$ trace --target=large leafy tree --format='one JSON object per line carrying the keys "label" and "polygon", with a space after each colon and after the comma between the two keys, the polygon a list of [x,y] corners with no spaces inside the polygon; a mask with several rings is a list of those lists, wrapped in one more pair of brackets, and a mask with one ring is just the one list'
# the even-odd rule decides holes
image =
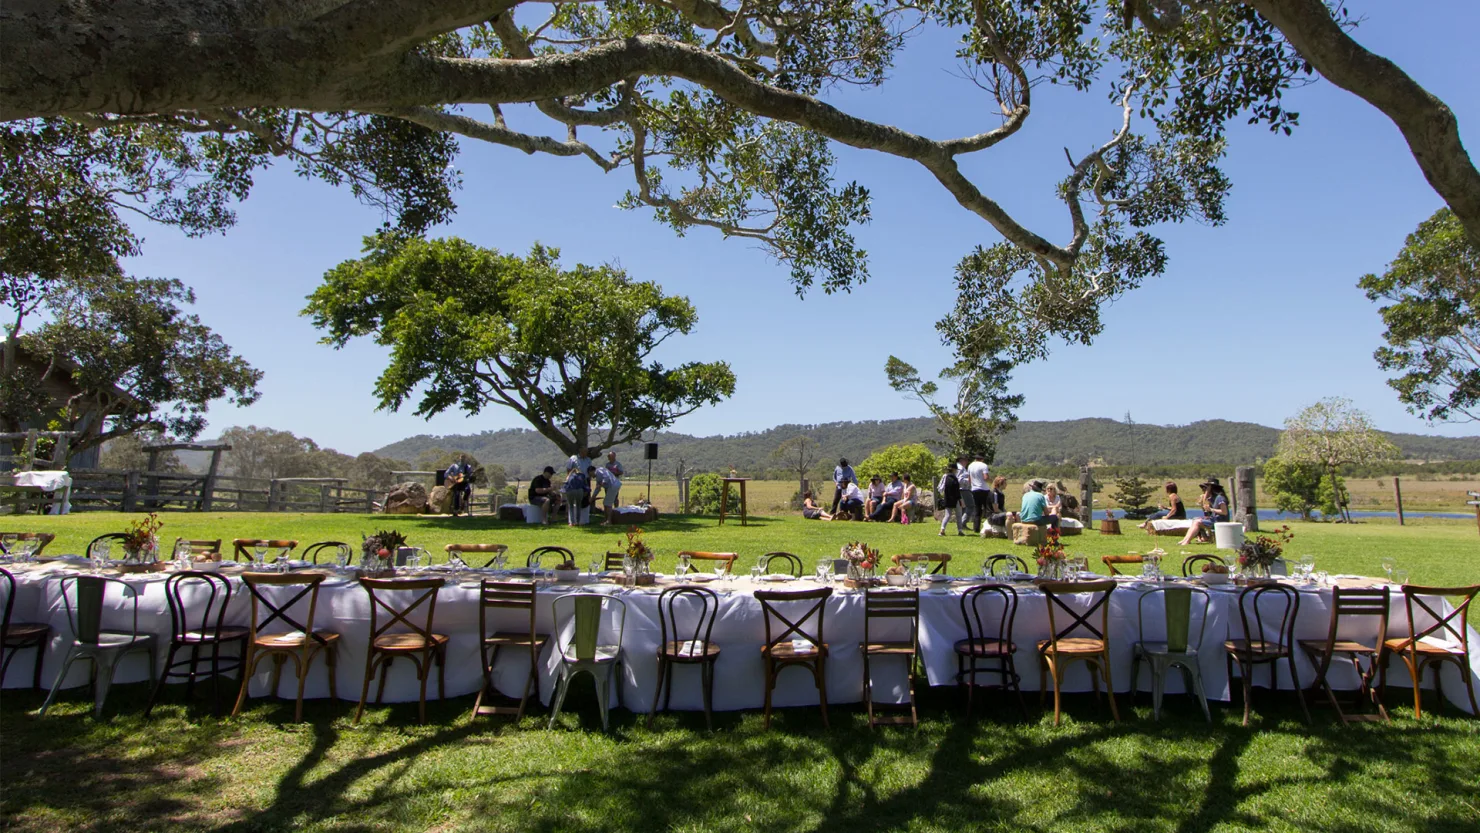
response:
{"label": "large leafy tree", "polygon": [[[1004,240],[978,249],[963,261],[956,347],[964,356],[989,355],[972,342],[978,334],[996,344],[1004,327],[1030,356],[1055,338],[1086,342],[1100,332],[1099,306],[1165,270],[1165,249],[1149,228],[1189,218],[1221,223],[1228,181],[1219,169],[1225,122],[1242,117],[1287,132],[1298,119],[1281,104],[1286,90],[1320,75],[1370,101],[1401,129],[1421,169],[1475,240],[1480,241],[1480,180],[1449,109],[1396,66],[1352,40],[1346,11],[1334,0],[628,0],[595,3],[510,0],[161,0],[149,3],[11,3],[0,6],[0,119],[65,117],[91,127],[148,123],[194,134],[260,136],[279,153],[332,155],[348,138],[314,122],[395,124],[571,159],[633,177],[626,206],[645,207],[681,233],[700,226],[757,242],[790,265],[798,291],[819,282],[827,291],[850,288],[868,275],[853,229],[871,216],[865,184],[835,182],[833,142],[909,159]],[[973,158],[1014,139],[1034,113],[1033,92],[1040,81],[1077,88],[1104,110],[1105,132],[1096,142],[1071,141],[1063,178],[1042,186],[1065,210],[1059,228],[1029,228],[968,172]],[[930,26],[960,34],[952,55],[983,91],[981,99],[950,104],[992,113],[970,135],[933,139],[890,122],[859,117],[828,102],[833,88],[885,84],[891,64],[912,33]]]}
{"label": "large leafy tree", "polygon": [[951,457],[981,455],[989,462],[993,461],[1000,436],[1014,427],[1017,421],[1016,410],[1023,404],[1024,396],[1007,393],[1012,363],[999,355],[982,364],[964,361],[944,371],[941,377],[956,380],[956,395],[951,405],[942,404],[938,397],[940,390],[937,382],[922,380],[914,366],[891,355],[886,362],[886,375],[892,388],[920,401],[936,420],[937,428]]}
{"label": "large leafy tree", "polygon": [[1480,420],[1480,246],[1468,238],[1454,213],[1445,207],[1420,224],[1383,275],[1368,274],[1358,282],[1370,300],[1383,303],[1379,310],[1385,324],[1384,345],[1373,354],[1381,369],[1400,374],[1388,382],[1409,410],[1432,421]]}
{"label": "large leafy tree", "polygon": [[[1320,401],[1303,409],[1285,422],[1285,428],[1278,439],[1277,456],[1288,466],[1310,466],[1328,476],[1333,502],[1342,494],[1337,472],[1342,465],[1361,465],[1398,457],[1399,449],[1372,425],[1367,415],[1345,398],[1331,397]],[[1351,519],[1343,503],[1340,508],[1345,520]]]}
{"label": "large leafy tree", "polygon": [[382,408],[397,409],[418,395],[416,414],[427,417],[455,407],[474,415],[489,405],[509,406],[566,454],[627,444],[705,405],[717,403],[733,394],[735,378],[726,362],[689,362],[670,368],[652,357],[655,350],[674,336],[691,332],[698,319],[693,306],[684,297],[666,296],[656,284],[631,280],[623,271],[609,266],[561,269],[557,250],[536,246],[527,257],[504,254],[456,238],[428,241],[384,235],[368,238],[365,257],[335,266],[310,298],[305,313],[327,333],[324,341],[339,348],[355,337],[368,336],[391,349],[391,360],[375,386]]}

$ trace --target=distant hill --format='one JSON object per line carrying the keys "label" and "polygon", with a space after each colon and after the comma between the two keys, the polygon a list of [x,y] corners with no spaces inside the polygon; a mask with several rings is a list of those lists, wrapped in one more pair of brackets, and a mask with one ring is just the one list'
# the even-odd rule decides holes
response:
{"label": "distant hill", "polygon": [[[1271,456],[1280,430],[1252,423],[1208,420],[1181,426],[1134,425],[1102,417],[1075,420],[1022,422],[1002,439],[996,461],[1001,466],[1055,465],[1088,462],[1109,465],[1131,464],[1149,466],[1200,464],[1226,466],[1257,463]],[[932,420],[925,418],[878,421],[842,422],[815,425],[783,424],[764,431],[706,437],[667,432],[659,433],[660,455],[654,473],[671,473],[680,458],[690,470],[724,471],[731,467],[753,476],[779,467],[768,456],[779,443],[801,433],[818,441],[824,463],[842,457],[859,461],[875,450],[892,444],[922,442],[935,446],[939,439]],[[471,435],[417,435],[375,450],[377,455],[414,460],[420,452],[433,447],[467,450],[484,462],[497,462],[523,477],[562,458],[552,443],[531,429],[508,429]],[[1388,434],[1406,460],[1430,462],[1480,459],[1480,436],[1455,438],[1409,434]],[[617,449],[630,470],[644,469],[640,444]]]}

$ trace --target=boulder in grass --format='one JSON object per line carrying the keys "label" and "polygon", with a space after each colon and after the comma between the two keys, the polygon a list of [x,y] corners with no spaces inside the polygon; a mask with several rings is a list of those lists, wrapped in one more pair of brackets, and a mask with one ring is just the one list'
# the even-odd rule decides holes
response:
{"label": "boulder in grass", "polygon": [[428,504],[428,494],[425,486],[415,482],[406,482],[397,485],[390,490],[384,502],[384,513],[389,514],[421,514],[425,512]]}
{"label": "boulder in grass", "polygon": [[434,514],[450,514],[452,510],[453,493],[451,488],[447,486],[435,486],[430,492],[427,502],[427,512]]}

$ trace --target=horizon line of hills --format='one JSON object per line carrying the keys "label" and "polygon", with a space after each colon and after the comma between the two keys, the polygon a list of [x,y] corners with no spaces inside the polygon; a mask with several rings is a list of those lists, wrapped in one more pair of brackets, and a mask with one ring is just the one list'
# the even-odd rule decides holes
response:
{"label": "horizon line of hills", "polygon": [[[1000,438],[995,463],[999,467],[1085,465],[1149,466],[1257,464],[1273,455],[1280,429],[1247,422],[1205,420],[1178,426],[1130,424],[1107,418],[1087,418],[1061,421],[1023,421]],[[659,432],[648,440],[659,443],[659,457],[652,470],[671,474],[681,459],[688,471],[725,471],[732,467],[743,473],[753,474],[787,468],[770,457],[779,444],[801,434],[818,442],[819,467],[828,470],[840,456],[857,463],[878,449],[902,443],[924,443],[938,451],[944,446],[933,419],[920,417],[887,420],[849,421],[820,424],[783,424],[761,431],[701,437],[675,432]],[[526,476],[565,457],[549,440],[531,429],[510,428],[473,434],[416,435],[374,450],[378,456],[414,461],[424,451],[436,448],[467,451],[484,463],[499,463],[512,473],[522,470]],[[1412,464],[1480,460],[1480,436],[1452,437],[1383,432],[1401,451],[1401,459]],[[634,443],[616,449],[630,471],[643,464],[642,444]]]}

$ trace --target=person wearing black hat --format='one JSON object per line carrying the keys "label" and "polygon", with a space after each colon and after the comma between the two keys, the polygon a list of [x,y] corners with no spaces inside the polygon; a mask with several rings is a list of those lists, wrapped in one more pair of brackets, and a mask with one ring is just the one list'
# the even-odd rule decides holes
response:
{"label": "person wearing black hat", "polygon": [[1202,541],[1212,534],[1215,523],[1228,521],[1230,513],[1226,493],[1216,477],[1209,477],[1199,485],[1203,492],[1199,499],[1204,515],[1190,526],[1186,535],[1181,541],[1180,545],[1188,545],[1196,538]]}

